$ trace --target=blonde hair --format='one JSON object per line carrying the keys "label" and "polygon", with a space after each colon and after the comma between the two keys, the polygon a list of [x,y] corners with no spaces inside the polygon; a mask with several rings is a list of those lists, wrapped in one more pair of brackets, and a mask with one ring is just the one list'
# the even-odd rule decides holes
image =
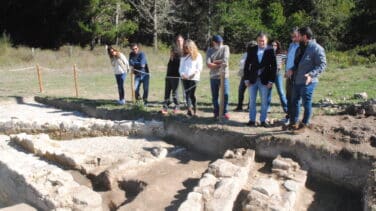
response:
{"label": "blonde hair", "polygon": [[188,53],[192,58],[192,60],[196,60],[197,56],[198,58],[198,53],[199,55],[198,49],[194,41],[189,39],[187,39],[184,43],[184,48],[186,48],[188,52]]}

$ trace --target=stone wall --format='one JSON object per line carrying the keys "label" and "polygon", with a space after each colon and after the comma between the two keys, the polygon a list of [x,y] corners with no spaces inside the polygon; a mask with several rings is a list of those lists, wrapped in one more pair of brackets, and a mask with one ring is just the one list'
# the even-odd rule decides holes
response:
{"label": "stone wall", "polygon": [[17,150],[11,146],[8,137],[2,136],[0,143],[0,200],[8,205],[16,204],[21,202],[25,202],[41,210],[53,210],[57,209],[72,210],[102,210],[102,201],[101,196],[85,186],[80,185],[74,181],[71,175],[54,165],[48,163],[31,154],[27,154]]}
{"label": "stone wall", "polygon": [[193,192],[189,193],[186,201],[181,204],[178,211],[199,211],[203,210],[208,211],[230,211],[233,209],[234,203],[239,193],[247,182],[249,173],[254,161],[255,152],[251,150],[238,149],[234,151],[227,151],[225,154],[224,159],[219,159],[211,164],[209,166],[208,170],[200,180],[198,185],[194,188]]}

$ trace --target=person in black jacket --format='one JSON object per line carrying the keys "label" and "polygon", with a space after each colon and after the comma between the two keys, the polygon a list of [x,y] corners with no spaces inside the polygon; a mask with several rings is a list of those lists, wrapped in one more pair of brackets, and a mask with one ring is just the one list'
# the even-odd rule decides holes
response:
{"label": "person in black jacket", "polygon": [[266,127],[270,126],[267,121],[268,95],[269,89],[271,89],[275,80],[277,67],[276,61],[276,57],[274,51],[271,47],[267,46],[267,37],[265,33],[261,32],[257,35],[257,46],[250,48],[247,53],[247,57],[244,68],[244,78],[246,86],[249,88],[250,99],[249,112],[249,122],[246,124],[249,126],[256,126],[256,104],[257,92],[260,91],[261,103],[261,113],[260,118],[261,126]]}
{"label": "person in black jacket", "polygon": [[170,94],[172,94],[173,101],[175,105],[174,108],[174,113],[176,113],[180,110],[179,105],[178,88],[180,79],[179,70],[180,63],[180,59],[183,55],[183,49],[184,39],[182,35],[177,35],[175,41],[175,43],[171,49],[169,61],[167,67],[167,73],[165,81],[165,91],[163,108],[161,112],[164,114],[167,114],[167,111],[170,104]]}

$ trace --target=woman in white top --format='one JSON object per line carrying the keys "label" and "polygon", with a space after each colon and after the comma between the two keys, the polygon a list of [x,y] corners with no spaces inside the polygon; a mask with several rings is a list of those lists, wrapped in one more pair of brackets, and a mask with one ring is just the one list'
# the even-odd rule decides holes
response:
{"label": "woman in white top", "polygon": [[203,66],[203,62],[201,54],[200,54],[196,45],[193,41],[188,39],[184,42],[183,51],[184,56],[180,60],[179,73],[181,77],[185,92],[186,99],[188,110],[187,115],[191,116],[196,114],[196,98],[195,93],[197,84],[200,79],[200,74],[202,70]]}
{"label": "woman in white top", "polygon": [[110,45],[107,49],[107,50],[115,76],[117,84],[119,96],[118,104],[123,105],[125,104],[125,99],[124,82],[126,78],[127,73],[129,70],[129,65],[128,61],[124,55],[119,51],[111,46]]}

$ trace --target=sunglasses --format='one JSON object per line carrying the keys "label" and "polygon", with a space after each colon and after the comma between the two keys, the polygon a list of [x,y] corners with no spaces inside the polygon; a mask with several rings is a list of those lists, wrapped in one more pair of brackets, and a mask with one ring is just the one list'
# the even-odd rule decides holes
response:
{"label": "sunglasses", "polygon": [[138,49],[137,47],[130,49],[134,51]]}

